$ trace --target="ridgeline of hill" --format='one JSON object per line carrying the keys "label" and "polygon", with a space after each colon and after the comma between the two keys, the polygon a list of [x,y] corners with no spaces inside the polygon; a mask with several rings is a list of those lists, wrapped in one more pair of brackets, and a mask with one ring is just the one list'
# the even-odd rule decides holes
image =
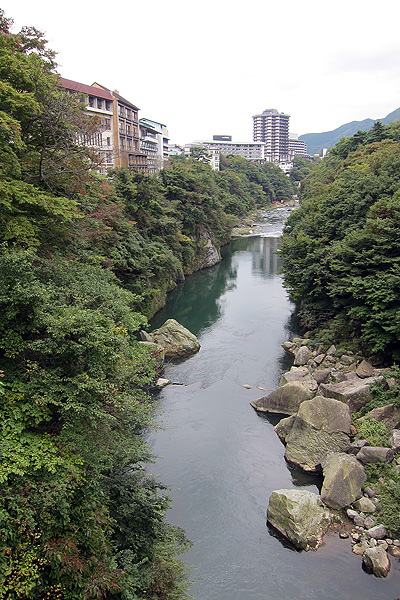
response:
{"label": "ridgeline of hill", "polygon": [[383,118],[374,120],[369,118],[361,121],[353,121],[345,124],[331,131],[319,133],[309,133],[299,136],[299,139],[305,141],[307,145],[307,152],[311,155],[318,154],[325,148],[331,148],[343,138],[351,137],[359,131],[369,131],[373,126],[376,121],[380,121],[383,125],[387,125],[400,119],[400,108],[398,108]]}

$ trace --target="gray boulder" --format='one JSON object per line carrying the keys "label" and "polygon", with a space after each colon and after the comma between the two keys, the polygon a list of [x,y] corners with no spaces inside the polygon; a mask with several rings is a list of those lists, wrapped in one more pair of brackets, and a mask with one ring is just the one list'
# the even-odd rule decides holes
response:
{"label": "gray boulder", "polygon": [[328,506],[333,509],[339,510],[351,504],[357,499],[361,497],[361,488],[366,479],[366,475],[362,466],[357,460],[355,456],[342,453],[334,453],[327,456],[322,464],[324,479],[321,494],[321,500]]}
{"label": "gray boulder", "polygon": [[308,361],[311,357],[311,352],[308,347],[304,345],[299,348],[295,355],[294,364],[295,366],[299,366],[306,365]]}
{"label": "gray boulder", "polygon": [[316,369],[313,373],[313,378],[314,378],[318,385],[322,383],[324,383],[328,380],[332,370],[329,368],[325,368],[323,369]]}
{"label": "gray boulder", "polygon": [[389,438],[391,445],[393,449],[396,454],[400,452],[400,429],[394,429],[391,433]]}
{"label": "gray boulder", "polygon": [[198,352],[200,348],[200,344],[196,336],[187,329],[181,325],[174,319],[168,319],[162,327],[150,333],[141,331],[142,340],[162,346],[165,352],[165,357],[184,357]]}
{"label": "gray boulder", "polygon": [[387,533],[386,528],[382,525],[376,525],[366,531],[366,535],[370,538],[377,540],[382,540],[386,538],[387,537]]}
{"label": "gray boulder", "polygon": [[373,399],[370,389],[370,385],[376,382],[378,378],[370,378],[362,379],[351,376],[353,377],[349,380],[334,384],[321,384],[319,389],[323,396],[333,398],[342,401],[348,405],[352,413],[356,412],[366,404]]}
{"label": "gray boulder", "polygon": [[362,361],[357,367],[356,371],[357,375],[361,378],[367,378],[371,377],[374,373],[374,367],[368,362],[364,360],[362,360]]}
{"label": "gray boulder", "polygon": [[368,446],[363,446],[356,456],[357,460],[364,464],[388,463],[392,462],[394,455],[394,450],[391,448],[378,447]]}
{"label": "gray boulder", "polygon": [[290,371],[287,372],[282,375],[280,380],[279,387],[281,387],[286,384],[298,380],[302,380],[306,377],[310,375],[308,368],[304,366],[298,367],[292,367]]}
{"label": "gray boulder", "polygon": [[362,556],[363,565],[366,571],[373,574],[377,577],[386,577],[390,570],[390,561],[384,548],[380,546],[376,546],[374,547],[370,547],[365,550]]}
{"label": "gray boulder", "polygon": [[368,440],[355,440],[355,441],[351,443],[347,451],[350,454],[357,455],[361,449],[365,446],[369,446],[370,445]]}
{"label": "gray boulder", "polygon": [[369,498],[363,496],[357,500],[353,503],[354,508],[364,513],[372,513],[376,512],[376,506],[374,502]]}
{"label": "gray boulder", "polygon": [[272,392],[267,396],[252,402],[250,404],[256,411],[261,412],[280,413],[290,415],[296,413],[301,403],[312,398],[316,392],[311,390],[299,381],[293,381],[282,386]]}
{"label": "gray boulder", "polygon": [[275,432],[283,443],[286,444],[286,440],[290,432],[293,425],[295,419],[295,415],[291,415],[291,416],[281,419],[275,427],[274,430]]}
{"label": "gray boulder", "polygon": [[332,516],[329,510],[320,503],[319,496],[309,491],[293,489],[290,490],[284,489],[273,491],[269,500],[269,505],[267,511],[267,519],[269,523],[294,544],[297,548],[306,550],[317,549],[321,543],[324,534],[327,530],[332,521]]}
{"label": "gray boulder", "polygon": [[316,471],[324,458],[329,453],[346,451],[350,443],[350,437],[351,417],[349,408],[341,402],[333,399],[317,396],[312,399],[303,402],[294,418],[293,424],[286,439],[286,447],[285,456],[288,461],[307,471]]}
{"label": "gray boulder", "polygon": [[382,422],[386,426],[389,431],[396,429],[400,427],[400,408],[393,405],[395,404],[390,404],[385,406],[374,409],[367,414],[367,416],[377,421]]}

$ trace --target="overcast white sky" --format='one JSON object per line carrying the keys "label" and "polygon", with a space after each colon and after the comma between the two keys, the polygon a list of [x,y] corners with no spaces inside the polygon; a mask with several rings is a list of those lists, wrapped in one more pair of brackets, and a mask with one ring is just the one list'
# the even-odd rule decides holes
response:
{"label": "overcast white sky", "polygon": [[194,2],[190,0],[69,0],[62,3],[48,0],[2,0],[1,6],[15,22],[14,31],[31,24],[45,33],[50,47],[58,53],[58,71],[63,77],[88,84],[97,81],[121,94],[141,109],[139,115],[166,123],[172,142],[185,143],[200,139],[210,139],[213,134],[231,134],[235,141],[252,141],[252,116],[270,107],[290,115],[290,131],[300,134],[327,131],[353,120],[382,118],[400,106],[400,0],[336,0],[330,3],[319,0],[204,0]]}

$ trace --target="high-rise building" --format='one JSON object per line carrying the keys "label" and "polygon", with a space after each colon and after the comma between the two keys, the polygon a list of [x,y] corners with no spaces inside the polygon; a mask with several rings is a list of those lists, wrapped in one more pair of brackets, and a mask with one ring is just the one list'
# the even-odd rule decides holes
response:
{"label": "high-rise building", "polygon": [[275,109],[267,109],[261,114],[253,115],[253,142],[261,142],[265,144],[265,156],[266,160],[278,164],[289,160],[289,115],[284,113],[280,113]]}

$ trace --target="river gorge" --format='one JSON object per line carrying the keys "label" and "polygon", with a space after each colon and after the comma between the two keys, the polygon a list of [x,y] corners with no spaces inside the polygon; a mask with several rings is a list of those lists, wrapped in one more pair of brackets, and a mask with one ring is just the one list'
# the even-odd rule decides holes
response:
{"label": "river gorge", "polygon": [[279,271],[279,259],[276,252],[283,223],[291,208],[282,207],[264,214],[254,235],[235,239],[224,249],[222,261],[214,267],[194,274],[169,295],[166,306],[152,321],[152,329],[159,327],[167,318],[174,318],[198,337],[202,348],[194,356],[167,364],[164,375],[174,383],[157,393],[157,420],[162,427],[150,435],[149,442],[157,459],[150,469],[170,488],[174,507],[168,512],[168,520],[184,529],[193,546],[183,559],[193,568],[190,575],[194,582],[191,592],[195,600],[340,600],[395,600],[400,594],[400,564],[392,558],[392,568],[386,580],[380,580],[362,571],[360,557],[352,554],[349,540],[339,538],[337,534],[326,535],[324,545],[316,552],[297,552],[266,525],[265,513],[272,490],[295,487],[317,492],[320,478],[293,468],[284,461],[284,447],[273,430],[280,417],[258,415],[248,404],[278,387],[281,372],[290,369],[291,361],[280,346],[295,330],[294,308],[288,300]]}

